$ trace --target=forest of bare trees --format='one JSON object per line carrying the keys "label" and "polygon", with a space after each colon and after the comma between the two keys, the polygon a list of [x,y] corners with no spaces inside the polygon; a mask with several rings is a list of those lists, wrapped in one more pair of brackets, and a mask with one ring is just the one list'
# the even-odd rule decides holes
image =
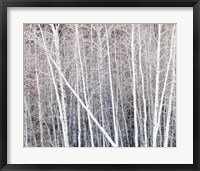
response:
{"label": "forest of bare trees", "polygon": [[176,24],[24,24],[24,147],[176,147]]}

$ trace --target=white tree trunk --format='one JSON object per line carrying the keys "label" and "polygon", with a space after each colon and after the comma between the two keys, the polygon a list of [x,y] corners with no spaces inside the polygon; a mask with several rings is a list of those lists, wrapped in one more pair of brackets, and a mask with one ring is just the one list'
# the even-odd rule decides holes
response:
{"label": "white tree trunk", "polygon": [[112,79],[111,66],[110,60],[112,59],[110,59],[109,40],[108,31],[106,25],[105,27],[106,37],[107,51],[108,61],[109,77],[110,86],[111,96],[112,109],[113,119],[114,130],[115,138],[115,142],[118,147],[118,132],[116,118],[115,110],[114,99],[113,87],[112,83]]}
{"label": "white tree trunk", "polygon": [[161,24],[158,24],[158,32],[157,49],[157,57],[156,74],[156,82],[155,97],[154,110],[153,127],[153,147],[156,147],[157,145],[157,137],[158,127],[159,127],[157,122],[159,109],[159,90],[160,86],[159,83],[160,67],[160,49],[161,33]]}
{"label": "white tree trunk", "polygon": [[69,147],[68,134],[67,135],[66,124],[66,120],[64,120],[62,110],[62,106],[61,104],[59,95],[58,90],[56,83],[56,81],[53,70],[50,60],[50,58],[51,58],[47,48],[43,32],[40,25],[39,26],[42,36],[43,43],[45,52],[46,52],[47,59],[50,69],[53,83],[56,94],[56,97],[58,105],[59,110],[60,118],[62,129],[63,138],[64,144],[65,147]]}
{"label": "white tree trunk", "polygon": [[[63,86],[63,81],[60,75],[59,76],[59,81],[61,93],[61,99],[62,109],[63,113],[62,111],[62,116],[61,118],[64,125],[63,124],[64,130],[63,134],[65,134],[64,136],[66,137],[65,144],[68,148],[69,144],[68,135],[68,129],[67,116],[65,102],[65,94]],[[51,28],[52,28],[54,41],[55,43],[55,47],[56,59],[58,62],[58,64],[62,72],[61,59],[59,47],[59,36],[58,34],[59,24],[54,26],[54,24],[50,24]]]}
{"label": "white tree trunk", "polygon": [[147,110],[146,103],[145,91],[144,86],[144,76],[142,68],[141,55],[142,47],[141,40],[140,25],[139,26],[138,31],[139,35],[138,33],[139,41],[139,64],[141,76],[142,86],[142,93],[143,103],[144,117],[144,121],[143,119],[144,125],[144,145],[146,148],[148,143],[147,140],[147,130],[146,126],[147,122],[147,113],[146,108]]}
{"label": "white tree trunk", "polygon": [[[98,50],[97,51],[98,55],[97,59],[98,57],[98,70],[99,86],[99,94],[100,98],[101,112],[102,127],[105,129],[105,126],[104,111],[103,99],[103,95],[102,91],[104,83],[104,79],[103,74],[104,74],[103,65],[102,44],[101,38],[100,36],[100,32],[101,28],[98,28],[97,31],[97,40],[98,44],[97,42],[98,47],[97,45]],[[103,135],[103,147],[105,147],[105,138]],[[91,42],[93,41],[92,39]],[[92,38],[92,35],[91,36]]]}
{"label": "white tree trunk", "polygon": [[[77,108],[78,122],[78,147],[81,147],[81,121],[80,108],[80,104],[81,103],[77,102]],[[78,63],[76,51],[75,50],[75,55],[74,53],[76,64],[76,84],[77,88],[76,86],[77,94],[79,97],[79,72],[78,67],[79,69],[78,64]]]}
{"label": "white tree trunk", "polygon": [[38,106],[38,111],[39,121],[40,131],[40,135],[41,147],[45,146],[44,145],[43,136],[43,117],[41,103],[41,96],[40,87],[39,76],[38,69],[37,65],[38,67],[38,62],[36,58],[36,55],[35,58],[35,68],[36,66],[35,70],[36,68],[35,74],[36,72],[35,78],[36,76],[36,80],[38,95],[38,102],[37,100]]}
{"label": "white tree trunk", "polygon": [[134,24],[132,24],[132,31],[131,44],[132,64],[132,90],[133,98],[134,114],[134,127],[135,133],[134,137],[135,143],[135,147],[138,147],[138,130],[137,111],[138,113],[137,108],[137,104],[136,89],[136,76],[135,71],[136,73],[135,65],[134,52],[135,48],[134,41],[134,32],[135,34],[134,28],[135,30]]}
{"label": "white tree trunk", "polygon": [[175,26],[173,27],[172,36],[171,42],[170,55],[170,59],[171,57],[173,61],[172,70],[172,81],[170,90],[169,103],[167,115],[167,119],[165,131],[164,143],[164,147],[167,147],[168,146],[169,132],[170,123],[172,110],[172,105],[173,95],[175,83],[175,60],[176,59],[172,58],[173,54],[173,50],[174,46],[173,47],[174,41],[174,34]]}
{"label": "white tree trunk", "polygon": [[171,60],[173,52],[173,42],[174,38],[175,24],[173,27],[171,42],[170,53],[169,60],[167,66],[166,73],[165,77],[163,90],[161,96],[160,104],[159,106],[158,119],[156,128],[155,132],[156,130],[156,134],[157,134],[160,124],[161,117],[162,111],[163,102],[164,96],[166,89],[168,77],[168,72],[169,74]]}
{"label": "white tree trunk", "polygon": [[[80,59],[81,73],[82,78],[83,90],[85,102],[87,108],[89,108],[89,106],[87,98],[86,90],[85,79],[84,75],[83,64],[81,54],[80,48],[79,37],[78,26],[76,23],[75,27],[76,31],[76,40],[78,52],[79,58]],[[89,115],[87,115],[88,117],[89,126],[90,136],[91,142],[91,146],[94,147],[94,142],[93,133],[91,120]]]}

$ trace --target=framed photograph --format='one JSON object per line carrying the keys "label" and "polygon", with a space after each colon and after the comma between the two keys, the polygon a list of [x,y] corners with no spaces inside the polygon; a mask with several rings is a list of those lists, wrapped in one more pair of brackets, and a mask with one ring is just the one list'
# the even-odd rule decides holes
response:
{"label": "framed photograph", "polygon": [[200,170],[199,149],[200,126],[199,111],[199,38],[200,0],[159,0],[152,1],[150,0],[100,1],[58,0],[26,0],[2,0],[1,5],[1,53],[0,60],[1,66],[0,139],[0,170],[7,170],[112,170]]}

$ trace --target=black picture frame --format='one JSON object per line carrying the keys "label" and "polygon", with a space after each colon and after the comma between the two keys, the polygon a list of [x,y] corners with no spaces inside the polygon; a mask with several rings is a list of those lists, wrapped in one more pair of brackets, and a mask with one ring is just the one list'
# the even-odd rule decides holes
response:
{"label": "black picture frame", "polygon": [[[31,171],[32,170],[42,171],[43,170],[64,170],[66,171],[75,170],[133,170],[180,170],[185,171],[200,170],[200,116],[199,103],[200,63],[200,4],[199,0],[0,0],[0,59],[0,96],[1,94],[0,103],[0,169],[3,171],[10,170],[14,171],[27,170]],[[193,75],[193,164],[130,164],[108,165],[100,164],[102,165],[84,164],[86,165],[78,164],[65,164],[61,165],[51,164],[27,164],[7,164],[7,92],[7,25],[7,7],[193,7]]]}

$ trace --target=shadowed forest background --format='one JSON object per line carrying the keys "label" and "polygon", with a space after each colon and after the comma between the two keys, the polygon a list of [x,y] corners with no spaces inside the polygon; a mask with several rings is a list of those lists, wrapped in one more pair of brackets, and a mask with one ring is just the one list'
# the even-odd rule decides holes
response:
{"label": "shadowed forest background", "polygon": [[24,24],[24,147],[176,147],[176,24]]}

